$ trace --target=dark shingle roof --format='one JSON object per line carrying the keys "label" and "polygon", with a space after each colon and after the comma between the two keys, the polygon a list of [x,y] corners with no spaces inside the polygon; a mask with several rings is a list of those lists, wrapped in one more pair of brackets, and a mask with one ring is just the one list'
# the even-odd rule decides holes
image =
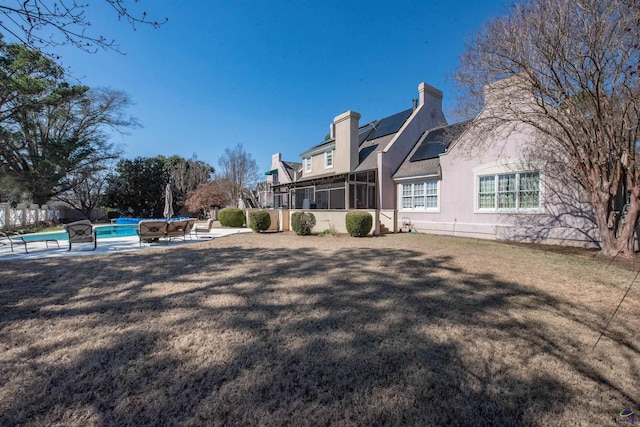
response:
{"label": "dark shingle roof", "polygon": [[413,176],[417,176],[439,174],[440,170],[439,159],[440,154],[444,153],[451,143],[457,139],[467,128],[469,121],[466,121],[429,130],[422,134],[414,147],[393,176],[395,178],[407,178]]}
{"label": "dark shingle roof", "polygon": [[289,176],[290,180],[293,181],[294,179],[294,173],[300,170],[302,166],[302,164],[297,162],[284,161],[281,163],[283,163],[285,170]]}

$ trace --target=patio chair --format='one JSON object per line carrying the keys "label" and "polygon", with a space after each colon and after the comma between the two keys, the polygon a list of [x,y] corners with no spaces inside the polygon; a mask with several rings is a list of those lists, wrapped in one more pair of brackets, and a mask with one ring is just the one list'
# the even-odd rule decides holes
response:
{"label": "patio chair", "polygon": [[200,233],[209,233],[211,230],[213,226],[214,220],[210,218],[205,222],[196,222],[193,229],[197,237],[199,232]]}
{"label": "patio chair", "polygon": [[189,220],[176,220],[174,221],[169,221],[167,224],[167,230],[165,236],[168,240],[175,237],[180,237],[184,240],[186,240],[187,227]]}
{"label": "patio chair", "polygon": [[191,233],[196,223],[196,219],[192,218],[191,218],[187,220],[187,223],[185,231],[185,236],[189,236],[190,239],[192,239]]}
{"label": "patio chair", "polygon": [[0,235],[4,236],[8,240],[4,241],[0,241],[0,245],[10,245],[11,252],[13,253],[14,251],[13,247],[17,245],[23,246],[25,253],[29,253],[27,244],[29,243],[44,242],[49,249],[49,243],[55,243],[60,250],[60,246],[58,240],[54,239],[41,238],[43,239],[33,238],[26,240],[20,236],[11,236],[4,232],[0,232]]}
{"label": "patio chair", "polygon": [[68,233],[69,245],[68,251],[71,251],[72,245],[74,243],[93,243],[93,248],[90,250],[95,250],[97,247],[97,236],[92,224],[89,220],[81,220],[64,225],[64,230]]}
{"label": "patio chair", "polygon": [[138,223],[138,228],[137,232],[139,239],[139,243],[141,247],[143,241],[150,243],[157,241],[161,238],[165,238],[167,233],[168,222],[164,220],[143,220]]}

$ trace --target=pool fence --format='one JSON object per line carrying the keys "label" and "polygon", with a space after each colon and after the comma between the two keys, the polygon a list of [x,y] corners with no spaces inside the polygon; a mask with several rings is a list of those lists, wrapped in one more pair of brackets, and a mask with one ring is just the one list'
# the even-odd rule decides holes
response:
{"label": "pool fence", "polygon": [[59,222],[60,218],[60,209],[52,207],[51,208],[46,205],[39,206],[34,204],[19,204],[14,208],[8,203],[0,203],[0,230],[5,231],[15,230],[44,223],[53,222]]}

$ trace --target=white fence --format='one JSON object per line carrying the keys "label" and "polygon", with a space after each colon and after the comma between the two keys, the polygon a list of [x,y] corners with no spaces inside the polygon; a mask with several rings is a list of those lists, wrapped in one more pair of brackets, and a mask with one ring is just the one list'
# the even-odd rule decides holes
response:
{"label": "white fence", "polygon": [[47,222],[58,222],[60,217],[60,211],[54,208],[50,208],[45,205],[41,206],[30,204],[19,204],[13,209],[9,203],[0,203],[0,230],[14,230]]}

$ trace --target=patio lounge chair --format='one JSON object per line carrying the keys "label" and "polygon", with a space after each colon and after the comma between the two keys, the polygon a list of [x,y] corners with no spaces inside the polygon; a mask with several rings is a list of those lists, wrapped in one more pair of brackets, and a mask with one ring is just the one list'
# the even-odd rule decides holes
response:
{"label": "patio lounge chair", "polygon": [[168,221],[167,226],[167,230],[165,236],[168,240],[175,237],[180,237],[184,240],[186,240],[186,236],[188,224],[189,220],[176,220],[174,221]]}
{"label": "patio lounge chair", "polygon": [[152,242],[157,241],[161,238],[165,238],[167,233],[168,222],[164,220],[143,220],[138,223],[138,228],[137,232],[139,239],[139,243],[141,247],[143,241],[151,243]]}
{"label": "patio lounge chair", "polygon": [[69,242],[69,246],[68,251],[71,251],[72,245],[74,243],[93,243],[93,248],[90,250],[95,250],[97,246],[97,236],[92,224],[89,220],[83,220],[70,223],[65,225],[64,228],[68,234]]}
{"label": "patio lounge chair", "polygon": [[210,218],[205,222],[196,222],[193,229],[197,237],[199,232],[200,233],[206,233],[210,232],[213,226],[214,220]]}
{"label": "patio lounge chair", "polygon": [[196,223],[196,219],[191,218],[187,220],[187,225],[185,231],[185,236],[189,236],[190,240],[192,238],[191,235],[191,233]]}
{"label": "patio lounge chair", "polygon": [[25,240],[20,236],[14,236],[12,237],[5,233],[0,233],[3,236],[8,240],[6,241],[0,241],[0,245],[10,245],[11,251],[13,254],[14,250],[14,246],[18,245],[22,245],[26,253],[28,253],[27,243],[45,242],[47,248],[49,248],[48,243],[52,242],[57,244],[59,250],[60,246],[58,240],[54,239],[33,239]]}

